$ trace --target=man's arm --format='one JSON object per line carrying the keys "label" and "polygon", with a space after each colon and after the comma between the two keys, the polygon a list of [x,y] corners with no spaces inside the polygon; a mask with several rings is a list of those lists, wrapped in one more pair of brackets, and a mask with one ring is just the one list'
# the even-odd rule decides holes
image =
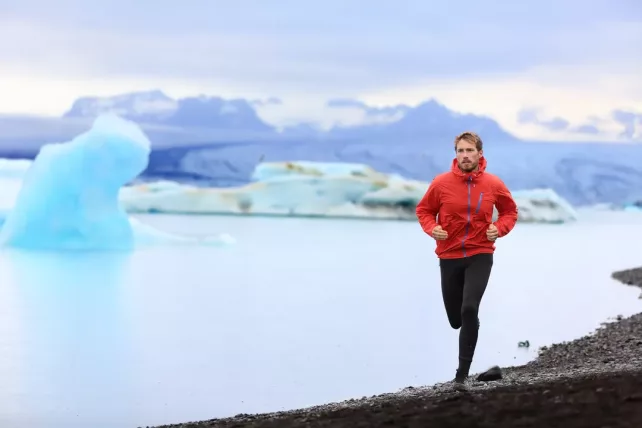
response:
{"label": "man's arm", "polygon": [[498,211],[498,219],[494,223],[498,230],[498,236],[502,237],[508,234],[514,227],[517,221],[518,215],[518,211],[517,206],[510,192],[502,180],[498,178],[495,187],[495,194],[496,198],[495,205]]}
{"label": "man's arm", "polygon": [[425,233],[432,237],[432,231],[437,225],[436,217],[440,208],[439,191],[437,178],[434,178],[428,189],[423,197],[417,205],[416,210],[416,215],[421,226]]}

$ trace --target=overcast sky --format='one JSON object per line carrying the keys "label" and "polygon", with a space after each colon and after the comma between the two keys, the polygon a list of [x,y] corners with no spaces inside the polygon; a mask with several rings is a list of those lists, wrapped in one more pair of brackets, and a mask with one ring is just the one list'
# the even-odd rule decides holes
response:
{"label": "overcast sky", "polygon": [[381,0],[134,0],[0,0],[0,113],[62,114],[77,96],[102,95],[159,88],[174,97],[200,94],[255,98],[279,97],[284,104],[266,106],[260,113],[275,124],[310,119],[328,124],[336,120],[360,120],[359,111],[326,107],[323,103],[332,98],[354,98],[373,105],[415,104],[433,97],[455,111],[483,114],[495,118],[510,131],[525,138],[589,138],[596,127],[612,136],[623,131],[621,117],[630,117],[639,134],[642,97],[642,0],[473,1]]}

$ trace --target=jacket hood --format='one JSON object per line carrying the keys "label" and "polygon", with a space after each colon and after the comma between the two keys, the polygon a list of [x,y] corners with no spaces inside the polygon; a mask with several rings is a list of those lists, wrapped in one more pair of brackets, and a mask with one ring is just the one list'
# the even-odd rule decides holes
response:
{"label": "jacket hood", "polygon": [[487,162],[484,156],[481,156],[479,160],[478,166],[478,170],[467,173],[464,172],[459,168],[458,163],[456,158],[453,159],[451,166],[451,172],[457,176],[463,179],[468,179],[471,177],[474,179],[478,177],[484,173],[487,166]]}

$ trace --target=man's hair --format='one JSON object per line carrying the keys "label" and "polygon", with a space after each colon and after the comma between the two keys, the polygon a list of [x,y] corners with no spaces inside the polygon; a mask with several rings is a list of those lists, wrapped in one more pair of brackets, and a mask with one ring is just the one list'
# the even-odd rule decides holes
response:
{"label": "man's hair", "polygon": [[467,131],[460,134],[455,138],[454,143],[455,150],[456,150],[458,142],[462,140],[475,144],[477,150],[480,151],[483,149],[483,144],[482,140],[479,135],[471,131]]}

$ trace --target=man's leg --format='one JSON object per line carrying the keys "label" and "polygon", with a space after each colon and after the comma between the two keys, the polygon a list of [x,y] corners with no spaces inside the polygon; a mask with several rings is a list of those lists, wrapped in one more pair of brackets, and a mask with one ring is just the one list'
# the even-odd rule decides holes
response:
{"label": "man's leg", "polygon": [[462,325],[461,312],[463,296],[465,273],[465,264],[463,259],[441,259],[439,263],[440,264],[442,296],[449,323],[453,329],[459,329]]}
{"label": "man's leg", "polygon": [[[453,329],[458,329],[462,327],[462,317],[461,319],[465,275],[467,259],[445,259],[440,261],[442,295],[448,319],[450,324]],[[464,381],[469,372],[463,373],[458,368],[455,378],[455,385],[457,389],[464,388]]]}
{"label": "man's leg", "polygon": [[459,348],[460,370],[467,375],[472,362],[478,338],[479,324],[479,320],[478,316],[480,304],[489,280],[493,264],[493,254],[479,254],[469,258],[469,263],[465,271],[465,275],[463,291],[463,298],[461,308],[461,327],[459,341]]}

